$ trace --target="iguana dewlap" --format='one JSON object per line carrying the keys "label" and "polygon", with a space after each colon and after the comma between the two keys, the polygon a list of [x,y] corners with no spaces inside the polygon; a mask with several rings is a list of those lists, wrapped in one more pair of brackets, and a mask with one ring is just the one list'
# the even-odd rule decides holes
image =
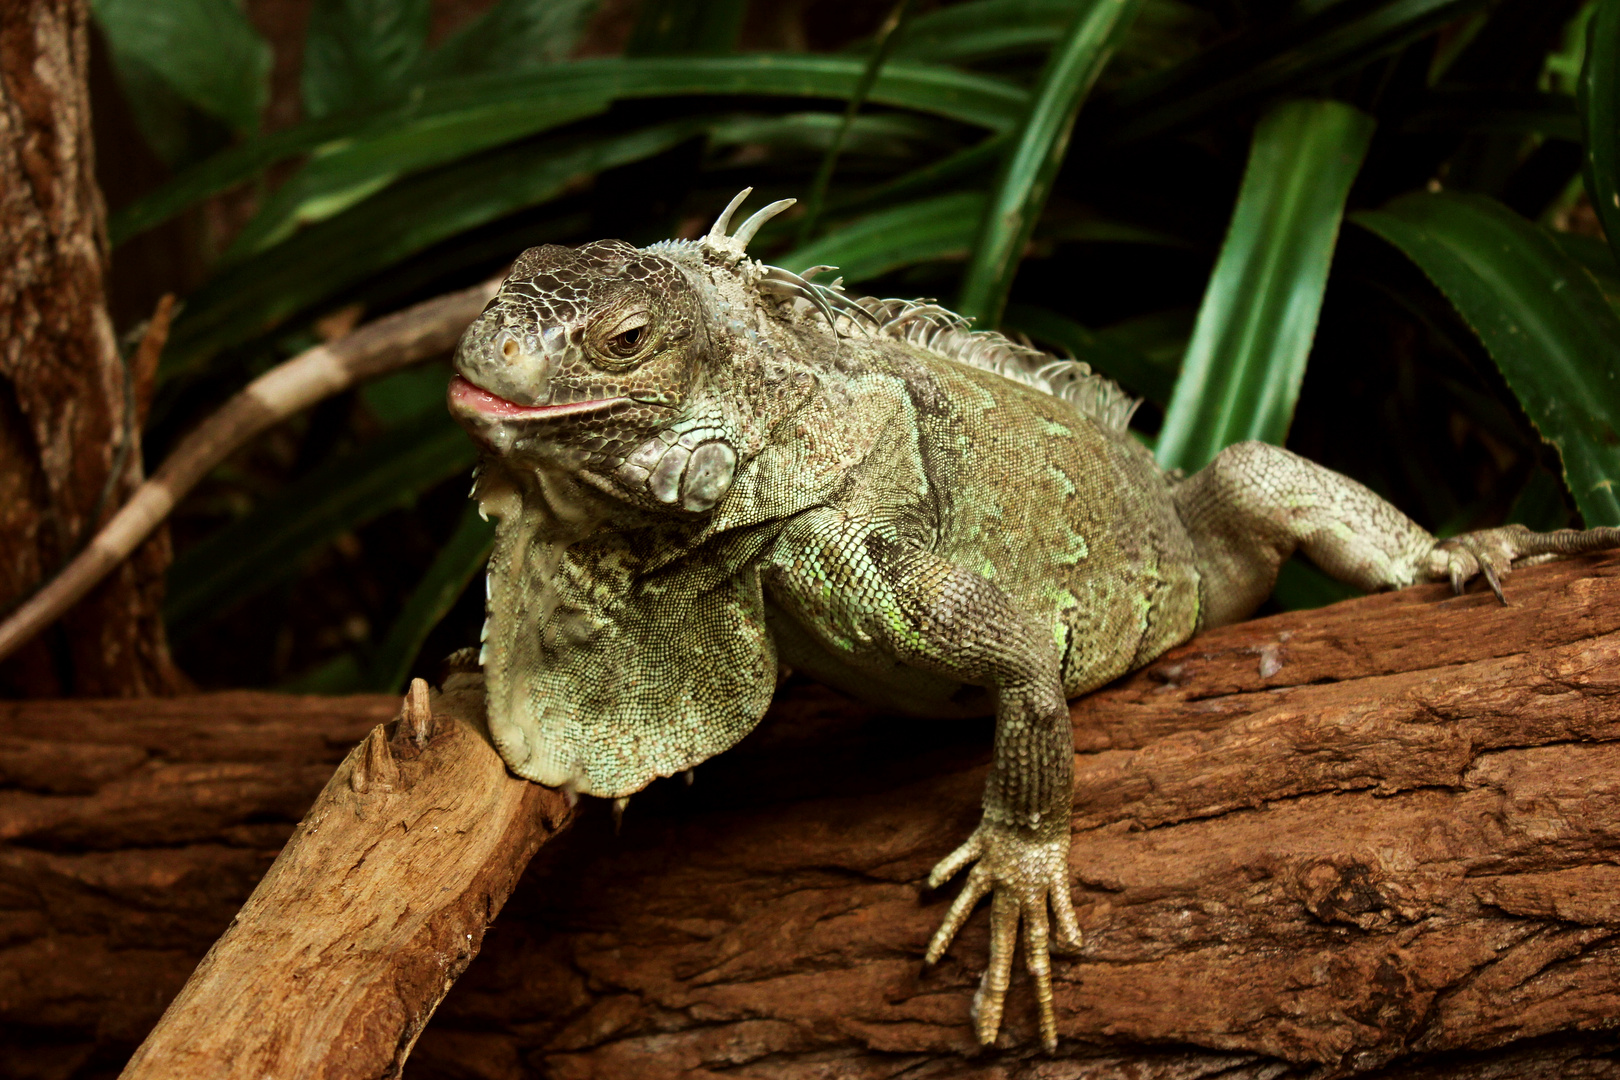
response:
{"label": "iguana dewlap", "polygon": [[614,798],[686,769],[735,744],[766,712],[781,663],[877,702],[924,715],[995,713],[996,733],[980,828],[932,872],[932,886],[973,865],[926,957],[937,961],[980,897],[993,892],[990,964],[974,1010],[980,1041],[996,1038],[1020,922],[1046,1046],[1055,1047],[1049,944],[1080,945],[1067,879],[1073,746],[1066,700],[1147,663],[1200,628],[1244,618],[1270,593],[1279,565],[1298,548],[1331,575],[1368,591],[1485,572],[1495,587],[1517,557],[1614,546],[1616,530],[1535,534],[1513,526],[1440,542],[1361,485],[1268,444],[1239,443],[1186,481],[1162,471],[1126,429],[1134,402],[1083,365],[1015,344],[929,303],[859,299],[747,258],[744,246],[778,202],[726,235],[741,194],[702,242],[668,241],[641,250],[618,241],[528,250],[458,348],[449,408],[486,448],[473,494],[498,519],[483,652],[491,733],[513,771],[543,783]]}

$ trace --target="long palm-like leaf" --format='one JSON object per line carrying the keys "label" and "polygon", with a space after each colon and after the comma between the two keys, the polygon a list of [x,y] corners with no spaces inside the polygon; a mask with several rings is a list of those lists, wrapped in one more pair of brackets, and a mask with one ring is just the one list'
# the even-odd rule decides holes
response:
{"label": "long palm-like leaf", "polygon": [[[158,224],[197,201],[254,177],[276,161],[315,150],[315,160],[267,201],[239,250],[257,250],[298,225],[333,215],[401,175],[551,129],[600,111],[614,100],[692,95],[848,99],[866,68],[863,60],[832,56],[755,54],[735,57],[615,58],[568,61],[533,71],[445,80],[416,88],[403,103],[343,117],[329,117],[254,140],[189,170],[117,214],[111,229],[115,239],[125,239]],[[870,100],[999,131],[1015,125],[1027,106],[1028,92],[1005,81],[937,65],[887,64],[869,94]]]}
{"label": "long palm-like leaf", "polygon": [[651,156],[706,129],[708,118],[692,118],[618,135],[583,135],[538,146],[525,145],[486,155],[403,182],[218,275],[192,298],[185,316],[178,321],[163,360],[164,378],[188,370],[219,350],[254,338],[293,315],[446,238],[557,196],[577,177]]}
{"label": "long palm-like leaf", "polygon": [[1579,82],[1579,106],[1585,155],[1585,176],[1588,194],[1602,222],[1611,248],[1620,263],[1620,0],[1600,0],[1588,28],[1587,50]]}
{"label": "long palm-like leaf", "polygon": [[455,531],[443,546],[393,622],[386,637],[369,659],[366,668],[367,689],[396,692],[402,688],[412,664],[430,633],[452,608],[487,561],[493,544],[493,525],[482,519],[475,503],[468,503]]}
{"label": "long palm-like leaf", "polygon": [[1142,139],[1170,129],[1184,127],[1270,95],[1311,87],[1396,51],[1438,27],[1487,5],[1491,0],[1386,0],[1377,4],[1298,4],[1282,17],[1260,21],[1250,33],[1240,34],[1166,71],[1145,76],[1100,102],[1094,129],[1115,141]]}
{"label": "long palm-like leaf", "polygon": [[958,192],[910,202],[877,212],[827,234],[777,260],[787,269],[802,270],[817,265],[837,266],[850,281],[864,281],[905,266],[966,255],[973,240],[976,223],[985,204],[985,197],[979,192]]}
{"label": "long palm-like leaf", "polygon": [[182,554],[171,567],[165,617],[174,632],[180,636],[242,600],[295,576],[309,555],[339,535],[393,508],[410,504],[421,492],[470,467],[476,453],[463,431],[445,414],[436,410],[421,419],[386,433],[358,451],[330,460],[307,477],[260,504],[256,510]]}
{"label": "long palm-like leaf", "polygon": [[1395,200],[1381,210],[1357,212],[1352,219],[1397,246],[1427,274],[1480,337],[1542,436],[1559,450],[1568,486],[1588,526],[1620,524],[1620,394],[1614,381],[1616,358],[1620,356],[1620,318],[1582,267],[1567,256],[1547,233],[1490,199],[1466,194],[1412,194]]}
{"label": "long palm-like leaf", "polygon": [[991,328],[998,323],[1018,262],[1034,230],[1068,146],[1070,134],[1082,102],[1140,4],[1140,0],[1088,0],[1079,7],[1073,23],[1046,63],[1029,107],[990,193],[964,279],[959,304],[960,312]]}
{"label": "long palm-like leaf", "polygon": [[1280,443],[1287,433],[1312,342],[1346,197],[1370,140],[1374,122],[1360,111],[1338,102],[1306,100],[1276,106],[1257,126],[1235,212],[1200,310],[1198,321],[1159,436],[1156,452],[1162,465],[1192,470],[1202,467],[1225,445],[1248,438]]}

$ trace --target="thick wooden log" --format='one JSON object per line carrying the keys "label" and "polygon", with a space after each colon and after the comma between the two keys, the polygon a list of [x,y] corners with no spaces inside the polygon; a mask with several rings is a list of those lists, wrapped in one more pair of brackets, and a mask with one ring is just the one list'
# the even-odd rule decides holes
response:
{"label": "thick wooden log", "polygon": [[[1447,1077],[1620,1076],[1614,1024],[1620,943],[1620,559],[1589,559],[1519,571],[1508,583],[1511,606],[1426,588],[1266,619],[1206,634],[1120,684],[1076,703],[1077,805],[1072,869],[1087,940],[1081,956],[1057,962],[1062,1062],[1037,1054],[1029,988],[1016,978],[1002,1047],[983,1053],[972,1045],[967,1013],[987,946],[982,912],[934,972],[918,959],[955,886],[933,895],[921,886],[928,867],[974,825],[990,724],[894,719],[805,684],[792,685],[754,736],[698,770],[695,785],[663,781],[632,801],[619,832],[602,803],[538,855],[485,945],[416,1044],[407,1077],[828,1076]],[[157,732],[142,716],[162,703],[118,703],[130,731],[174,752],[128,754],[104,727],[27,719],[44,704],[0,705],[0,734],[34,740],[20,750],[0,741],[0,911],[12,945],[0,953],[0,1035],[31,1052],[31,1076],[89,1077],[116,1068],[146,992],[151,1017],[179,980],[152,991],[107,976],[152,941],[195,958],[245,889],[247,836],[286,835],[294,775],[330,770],[316,738],[259,739],[260,753],[283,755],[275,770],[215,760],[211,795],[142,812],[132,785],[237,738],[200,718]],[[387,705],[363,698],[372,714],[333,723],[333,741],[353,740]],[[49,942],[62,967],[14,968]],[[55,1023],[54,1046],[23,1030]]]}
{"label": "thick wooden log", "polygon": [[427,685],[417,679],[397,721],[374,729],[344,760],[226,933],[215,944],[122,1073],[125,1080],[257,1080],[262,1077],[356,1078],[396,1075],[441,998],[480,948],[485,931],[535,851],[571,818],[571,806],[561,793],[510,776],[483,729],[481,676],[455,676],[431,707]]}
{"label": "thick wooden log", "polygon": [[56,1078],[115,1075],[258,882],[348,750],[400,708],[397,695],[324,698],[235,692],[171,698],[0,702],[0,1077]]}

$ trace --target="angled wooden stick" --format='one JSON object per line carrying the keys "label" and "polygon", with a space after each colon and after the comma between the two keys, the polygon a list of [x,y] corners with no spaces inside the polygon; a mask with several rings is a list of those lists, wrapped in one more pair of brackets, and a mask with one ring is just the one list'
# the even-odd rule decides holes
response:
{"label": "angled wooden stick", "polygon": [[483,935],[535,851],[569,822],[573,811],[563,794],[510,775],[484,732],[482,678],[455,675],[433,701],[423,680],[414,680],[400,715],[391,725],[376,727],[346,758],[225,934],[216,942],[121,1075],[127,1080],[259,1080],[263,1077],[353,1078],[396,1075],[436,1006],[480,948]]}
{"label": "angled wooden stick", "polygon": [[198,481],[240,446],[276,423],[367,378],[414,363],[450,349],[496,291],[498,278],[467,289],[439,297],[377,320],[333,342],[312,348],[261,375],[185,437],[149,480],[145,481],[88,546],[61,572],[0,625],[0,660],[65,613],[142,543]]}

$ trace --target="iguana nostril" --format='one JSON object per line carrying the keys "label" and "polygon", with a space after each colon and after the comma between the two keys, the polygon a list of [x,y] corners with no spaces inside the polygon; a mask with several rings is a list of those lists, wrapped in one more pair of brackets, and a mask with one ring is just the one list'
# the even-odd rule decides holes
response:
{"label": "iguana nostril", "polygon": [[513,359],[518,354],[520,350],[516,341],[508,337],[501,346],[502,355],[509,360]]}

